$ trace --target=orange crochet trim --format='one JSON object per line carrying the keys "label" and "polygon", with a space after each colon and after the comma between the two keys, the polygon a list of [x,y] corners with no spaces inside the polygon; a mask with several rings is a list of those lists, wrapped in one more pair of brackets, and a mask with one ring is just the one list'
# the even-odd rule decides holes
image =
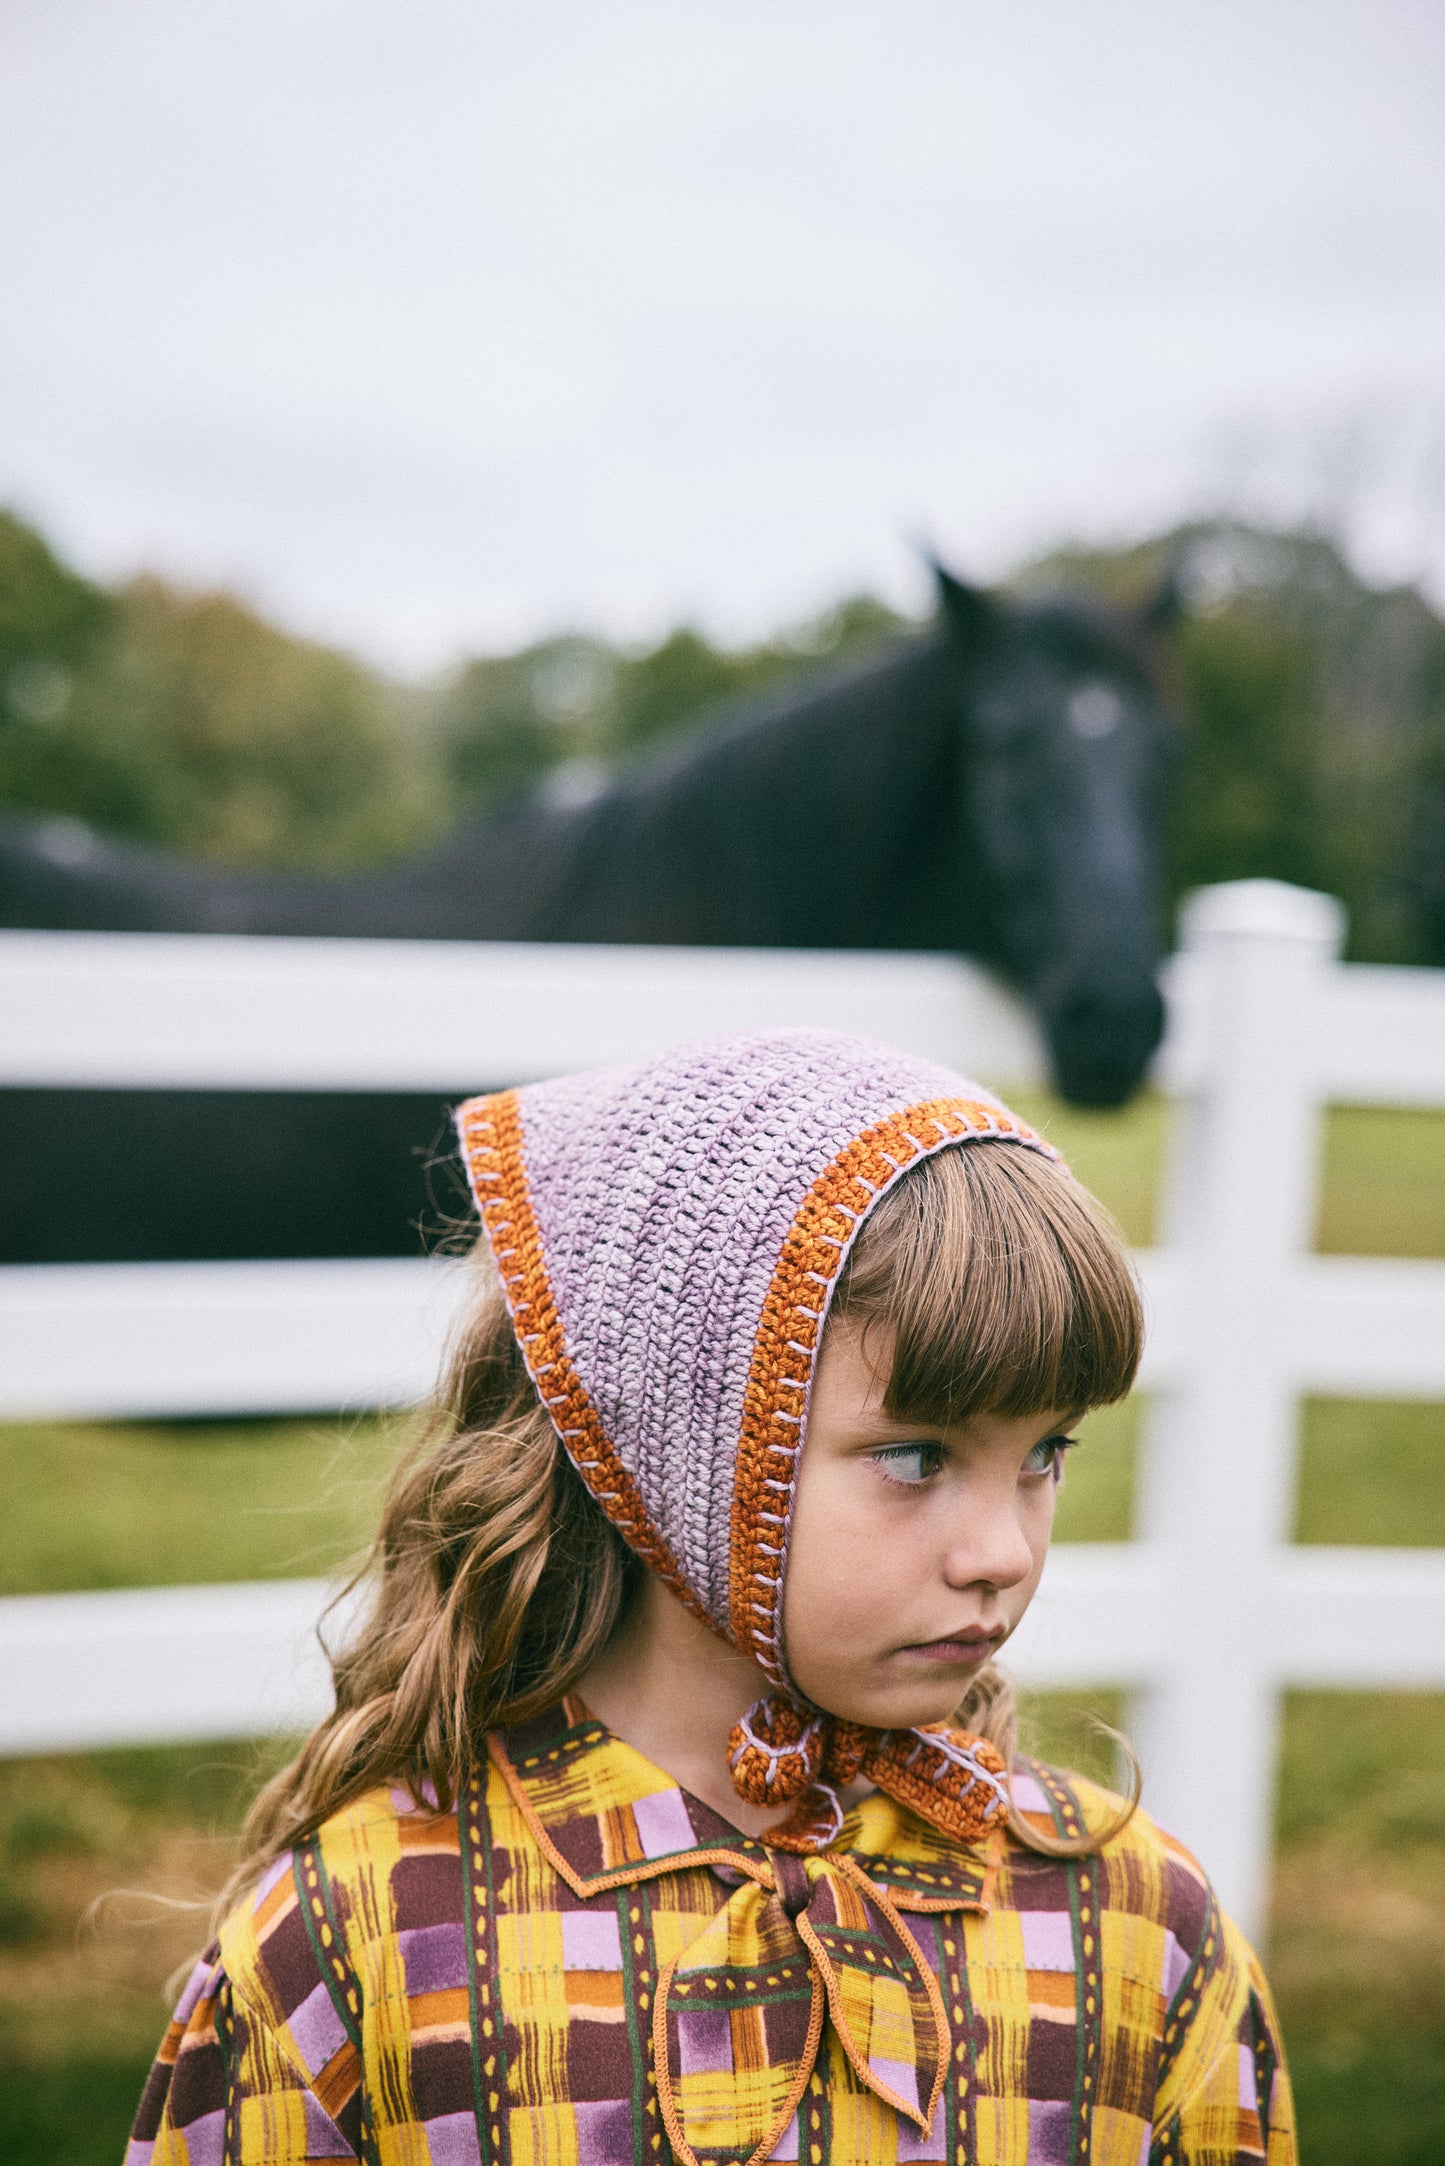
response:
{"label": "orange crochet trim", "polygon": [[815,1712],[780,1694],[756,1702],[730,1732],[728,1762],[736,1791],[757,1807],[795,1801],[792,1813],[765,1837],[770,1847],[803,1855],[830,1847],[840,1832],[845,1815],[837,1792],[860,1774],[932,1826],[963,1844],[977,1844],[1005,1822],[1009,1804],[1006,1761],[989,1741],[948,1725],[876,1730]]}
{"label": "orange crochet trim", "polygon": [[458,1110],[458,1125],[474,1197],[501,1279],[523,1357],[566,1450],[588,1488],[633,1549],[699,1619],[712,1623],[661,1534],[654,1528],[634,1478],[618,1456],[567,1353],[564,1334],[547,1275],[540,1232],[529,1197],[518,1092],[513,1090],[471,1100]]}
{"label": "orange crochet trim", "polygon": [[1058,1154],[1027,1126],[993,1104],[959,1097],[921,1102],[877,1123],[848,1145],[815,1181],[788,1232],[765,1300],[747,1384],[732,1503],[729,1572],[730,1617],[734,1644],[754,1656],[774,1682],[785,1682],[781,1632],[783,1565],[804,1418],[821,1332],[834,1282],[862,1219],[880,1195],[909,1165],[951,1144],[970,1139],[1003,1139],[1029,1144],[1055,1159]]}

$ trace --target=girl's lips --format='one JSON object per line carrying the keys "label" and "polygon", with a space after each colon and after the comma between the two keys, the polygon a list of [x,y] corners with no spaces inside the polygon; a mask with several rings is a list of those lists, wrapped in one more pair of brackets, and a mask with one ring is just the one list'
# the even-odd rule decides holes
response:
{"label": "girl's lips", "polygon": [[941,1664],[970,1665],[982,1663],[995,1652],[1004,1635],[1001,1631],[987,1634],[967,1634],[925,1643],[917,1643],[907,1646],[903,1651]]}

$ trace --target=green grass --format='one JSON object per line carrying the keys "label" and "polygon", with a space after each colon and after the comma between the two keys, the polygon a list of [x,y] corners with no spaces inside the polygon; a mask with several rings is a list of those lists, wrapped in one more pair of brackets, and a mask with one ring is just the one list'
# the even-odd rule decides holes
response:
{"label": "green grass", "polygon": [[1301,1543],[1445,1546],[1445,1405],[1407,1402],[1340,1400],[1311,1400],[1303,1408],[1300,1469],[1294,1538]]}
{"label": "green grass", "polygon": [[[278,1745],[266,1744],[141,1749],[0,1763],[0,1854],[4,1860],[0,1921],[0,2158],[9,2166],[116,2166],[167,2014],[166,1980],[206,1939],[209,1901],[229,1869],[236,1831],[251,1795],[277,1762]],[[163,1890],[171,1901],[156,1901],[146,1890]]]}
{"label": "green grass", "polygon": [[[1302,1405],[1294,1539],[1305,1544],[1445,1546],[1445,1406],[1429,1403],[1356,1400],[1310,1400]],[[1069,1458],[1057,1512],[1055,1538],[1062,1541],[1119,1541],[1132,1535],[1135,1464],[1149,1401],[1140,1395],[1120,1406],[1098,1410],[1078,1426],[1079,1447]]]}
{"label": "green grass", "polygon": [[1118,1406],[1100,1409],[1086,1417],[1073,1432],[1079,1439],[1078,1447],[1068,1455],[1056,1510],[1055,1539],[1062,1541],[1127,1541],[1132,1531],[1134,1482],[1139,1432],[1145,1407],[1137,1396]]}
{"label": "green grass", "polygon": [[[1325,1117],[1315,1247],[1324,1253],[1445,1257],[1445,1112],[1332,1106]],[[1168,1136],[1169,1111],[1162,1098],[1146,1096],[1121,1115],[1080,1111],[1043,1092],[1013,1092],[1010,1102],[1058,1146],[1079,1178],[1108,1205],[1132,1244],[1147,1247],[1156,1237],[1156,1202]]]}
{"label": "green grass", "polygon": [[28,1425],[0,1427],[0,1594],[323,1574],[337,1569],[364,1544],[374,1527],[380,1483],[411,1425],[406,1417],[384,1419],[227,1424]]}
{"label": "green grass", "polygon": [[1445,1967],[1439,1954],[1445,1931],[1445,1694],[1297,1694],[1287,1698],[1282,1739],[1270,1971],[1291,2055],[1306,2166],[1436,2166],[1445,2156]]}
{"label": "green grass", "polygon": [[[205,1935],[205,1898],[225,1879],[243,1807],[281,1749],[274,1743],[74,1755],[0,1764],[0,2161],[32,2166],[114,2166],[164,2019],[163,1980]],[[1306,2166],[1438,2166],[1445,2149],[1445,1695],[1297,1695],[1286,1704],[1279,1786],[1278,1853],[1269,1960],[1293,2057]],[[0,1594],[327,1572],[357,1553],[373,1525],[378,1487],[411,1425],[393,1418],[368,1422],[58,1425],[0,1428]],[[1302,1409],[1296,1539],[1313,1542],[1445,1544],[1445,1408],[1322,1400]],[[1347,1111],[1328,1118],[1318,1246],[1362,1254],[1445,1255],[1445,1116]],[[1081,1114],[1038,1096],[1025,1104],[1139,1245],[1151,1241],[1166,1111],[1148,1099],[1123,1116]],[[1062,1540],[1127,1539],[1143,1403],[1090,1415],[1059,1498]],[[1121,1720],[1118,1695],[1031,1695],[1024,1712],[1032,1748],[1111,1778],[1112,1750],[1086,1719]],[[194,1900],[190,1909],[111,1895],[116,1888],[159,1889]]]}
{"label": "green grass", "polygon": [[1321,1195],[1314,1246],[1327,1253],[1428,1257],[1445,1255],[1445,1115],[1434,1111],[1340,1107],[1330,1109],[1325,1126]]}

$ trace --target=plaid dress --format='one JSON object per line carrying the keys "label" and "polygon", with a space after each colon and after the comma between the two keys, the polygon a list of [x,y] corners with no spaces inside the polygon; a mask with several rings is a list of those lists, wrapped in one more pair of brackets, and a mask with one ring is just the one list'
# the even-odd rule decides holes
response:
{"label": "plaid dress", "polygon": [[[301,2161],[358,2160],[381,2166],[759,2166],[768,2159],[818,2166],[937,2162],[939,2166],[1178,2166],[1295,2161],[1289,2089],[1267,1985],[1191,1857],[1140,1813],[1100,1854],[1055,1862],[1005,1842],[966,1851],[876,1792],[851,1811],[835,1844],[813,1857],[784,1856],[736,1830],[570,1702],[535,1723],[492,1740],[488,1764],[446,1813],[391,1790],[366,1795],[270,1871],[194,1970],[144,2092],[127,2166],[301,2166]],[[1038,1826],[1074,1833],[1113,1802],[1083,1780],[1022,1760],[1013,1776],[1016,1802]]]}

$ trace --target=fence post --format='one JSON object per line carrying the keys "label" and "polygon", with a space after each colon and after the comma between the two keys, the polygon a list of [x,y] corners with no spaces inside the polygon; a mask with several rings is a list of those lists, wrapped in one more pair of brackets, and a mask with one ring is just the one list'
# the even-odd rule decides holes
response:
{"label": "fence post", "polygon": [[1182,1295],[1184,1361],[1147,1422],[1136,1532],[1162,1556],[1168,1610],[1156,1679],[1131,1705],[1128,1722],[1144,1768],[1146,1807],[1201,1854],[1227,1908],[1250,1933],[1263,1930],[1267,1900],[1278,1705],[1264,1614],[1272,1568],[1289,1535],[1294,1493],[1297,1392],[1290,1347],[1290,1295],[1296,1264],[1312,1238],[1321,1112],[1315,1075],[1321,994],[1342,942],[1345,915],[1334,898],[1261,879],[1203,889],[1187,900],[1180,935],[1199,1005],[1190,1034],[1197,1062],[1176,1108],[1162,1229]]}

